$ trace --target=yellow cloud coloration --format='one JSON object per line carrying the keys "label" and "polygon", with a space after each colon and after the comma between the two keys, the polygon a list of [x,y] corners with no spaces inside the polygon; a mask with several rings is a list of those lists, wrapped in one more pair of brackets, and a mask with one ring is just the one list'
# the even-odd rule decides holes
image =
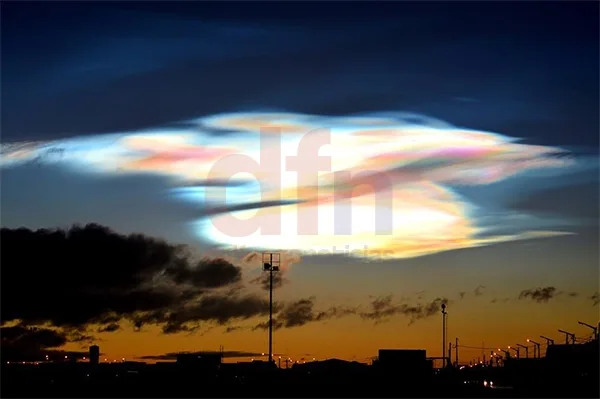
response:
{"label": "yellow cloud coloration", "polygon": [[[242,113],[217,115],[199,119],[196,129],[125,133],[108,136],[85,137],[3,149],[1,166],[8,166],[58,148],[65,151],[62,161],[105,173],[113,171],[158,173],[175,177],[175,184],[208,181],[225,181],[242,177],[250,182],[256,179],[262,184],[226,189],[205,186],[183,194],[209,209],[218,209],[217,214],[211,214],[212,223],[200,223],[197,231],[202,237],[221,245],[241,245],[256,249],[301,250],[335,246],[361,250],[361,256],[403,258],[515,239],[529,238],[561,233],[524,231],[498,237],[480,238],[481,229],[473,211],[474,207],[451,189],[457,185],[483,185],[493,183],[532,169],[563,167],[574,163],[561,149],[521,144],[506,136],[454,127],[439,121],[409,114],[370,115],[338,118],[286,113]],[[228,133],[219,134],[218,129],[226,129]]]}

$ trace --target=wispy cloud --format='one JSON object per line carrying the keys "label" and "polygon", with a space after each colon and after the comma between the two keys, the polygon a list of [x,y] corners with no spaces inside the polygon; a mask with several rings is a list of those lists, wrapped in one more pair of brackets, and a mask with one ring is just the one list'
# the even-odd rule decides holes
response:
{"label": "wispy cloud", "polygon": [[521,291],[518,298],[521,299],[529,299],[534,301],[538,303],[546,303],[553,298],[559,294],[557,288],[552,286],[548,286],[541,288],[541,287],[533,289],[528,289]]}
{"label": "wispy cloud", "polygon": [[483,295],[483,291],[486,287],[483,285],[479,285],[474,291],[473,293],[476,297],[481,296]]}
{"label": "wispy cloud", "polygon": [[594,294],[590,296],[590,300],[592,301],[593,305],[594,306],[598,306],[600,303],[600,294],[597,292],[594,293]]}
{"label": "wispy cloud", "polygon": [[[315,309],[315,297],[305,298],[291,302],[284,306],[273,321],[273,329],[300,327],[313,322],[321,322],[346,316],[351,315],[356,313],[356,309],[351,307],[339,306],[334,306],[324,309],[319,310]],[[269,325],[267,320],[254,326],[253,330],[262,329],[267,329]]]}
{"label": "wispy cloud", "polygon": [[364,319],[372,320],[378,323],[389,320],[391,317],[401,315],[409,318],[411,324],[420,319],[430,317],[441,312],[441,305],[449,302],[448,298],[436,298],[429,302],[412,304],[404,303],[394,303],[392,294],[384,297],[379,297],[373,300],[370,304],[370,309],[366,311],[360,312],[360,316]]}

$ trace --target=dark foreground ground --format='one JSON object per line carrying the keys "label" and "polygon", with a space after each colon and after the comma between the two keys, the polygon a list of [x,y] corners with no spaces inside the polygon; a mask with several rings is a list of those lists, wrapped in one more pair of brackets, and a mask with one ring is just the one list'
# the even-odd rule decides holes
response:
{"label": "dark foreground ground", "polygon": [[381,398],[385,397],[472,398],[599,398],[598,384],[582,383],[560,383],[549,381],[545,384],[515,387],[501,386],[484,386],[481,381],[469,381],[430,379],[418,381],[408,381],[372,378],[355,378],[357,376],[312,378],[277,378],[281,375],[273,374],[252,378],[216,378],[210,381],[204,379],[182,378],[172,378],[157,375],[150,378],[122,376],[108,380],[78,379],[74,380],[64,379],[46,380],[19,378],[13,375],[2,379],[2,397],[82,397],[117,397],[121,398],[136,397],[274,397],[360,397]]}

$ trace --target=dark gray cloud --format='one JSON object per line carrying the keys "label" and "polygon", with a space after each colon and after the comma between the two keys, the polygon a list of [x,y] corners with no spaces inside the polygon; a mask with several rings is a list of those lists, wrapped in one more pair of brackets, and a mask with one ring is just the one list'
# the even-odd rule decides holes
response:
{"label": "dark gray cloud", "polygon": [[364,319],[372,320],[377,323],[386,321],[395,316],[405,316],[409,318],[411,324],[418,320],[436,315],[441,312],[441,305],[450,303],[448,299],[438,297],[427,303],[408,304],[406,303],[394,303],[392,294],[387,296],[375,298],[370,304],[370,308],[368,311],[360,312],[360,316]]}
{"label": "dark gray cloud", "polygon": [[589,299],[592,301],[593,305],[594,306],[598,306],[600,303],[600,294],[597,292],[596,292],[592,295],[591,295]]}
{"label": "dark gray cloud", "polygon": [[[277,289],[290,282],[286,277],[286,275],[290,269],[291,266],[300,262],[301,262],[301,255],[295,251],[284,251],[275,256],[273,259],[274,266],[278,266],[279,270],[273,273],[273,289]],[[246,266],[261,268],[263,267],[263,255],[258,252],[250,252],[243,256],[242,261]],[[249,281],[250,283],[259,285],[263,290],[268,291],[270,286],[270,275],[268,272],[264,272]]]}
{"label": "dark gray cloud", "polygon": [[[147,355],[138,357],[138,359],[145,360],[165,361],[169,361],[176,360],[177,356],[183,354],[197,355],[210,354],[217,354],[221,353],[224,358],[242,358],[259,357],[264,356],[264,353],[244,351],[204,351],[200,352],[172,352],[159,355]],[[278,356],[281,354],[277,354]]]}
{"label": "dark gray cloud", "polygon": [[[234,320],[244,320],[256,316],[268,314],[269,304],[267,299],[250,294],[244,294],[231,292],[227,294],[206,294],[180,305],[144,313],[140,312],[132,318],[137,328],[141,328],[144,324],[157,324],[162,325],[164,333],[169,334],[181,332],[194,332],[204,323],[224,325]],[[274,304],[274,310],[278,309],[279,304]]]}
{"label": "dark gray cloud", "polygon": [[[458,300],[462,300],[468,297],[478,297],[483,296],[487,287],[484,285],[478,285],[476,288],[471,291],[467,292],[468,291],[462,291],[458,293]],[[421,299],[423,298],[419,298],[417,299]]]}
{"label": "dark gray cloud", "polygon": [[208,207],[202,210],[202,216],[207,216],[219,214],[224,213],[228,213],[245,210],[249,210],[265,208],[296,204],[302,202],[298,200],[282,200],[280,201],[262,201],[250,203],[246,203],[226,206],[214,206]]}
{"label": "dark gray cloud", "polygon": [[171,277],[176,284],[190,284],[196,287],[209,288],[216,288],[235,283],[241,280],[241,269],[238,267],[223,259],[203,259],[193,266],[183,267],[178,264],[165,269],[165,273]]}
{"label": "dark gray cloud", "polygon": [[[540,287],[522,290],[517,297],[518,300],[530,300],[539,303],[546,303],[559,296],[565,296],[568,298],[576,298],[580,296],[580,292],[571,291],[567,292],[559,290],[557,287],[551,286],[547,286],[545,287]],[[495,298],[491,299],[490,303],[505,303],[516,299],[514,298],[504,297],[506,298]]]}
{"label": "dark gray cloud", "polygon": [[[268,296],[244,292],[241,285],[241,269],[222,258],[192,261],[186,248],[139,234],[122,235],[102,226],[91,224],[84,227],[73,227],[67,230],[1,229],[3,277],[2,281],[3,301],[2,323],[18,321],[28,325],[48,323],[69,332],[71,342],[89,343],[96,339],[88,333],[92,328],[99,333],[113,332],[121,329],[125,322],[131,322],[138,331],[146,325],[158,325],[165,334],[206,331],[215,325],[229,327],[229,323],[269,314]],[[276,302],[273,307],[276,328],[293,328],[312,322],[322,321],[355,313],[354,309],[339,306],[317,311],[314,307],[314,297],[291,302]],[[296,255],[283,258],[286,267],[300,259]],[[27,300],[22,300],[21,292],[31,292]]]}
{"label": "dark gray cloud", "polygon": [[[235,319],[244,319],[268,312],[268,302],[261,297],[242,294],[236,285],[241,280],[241,269],[222,259],[203,259],[197,262],[191,260],[185,248],[139,234],[122,235],[102,226],[91,224],[84,227],[76,226],[66,230],[1,229],[2,253],[2,322],[19,321],[28,324],[50,323],[55,326],[79,331],[83,342],[87,326],[96,325],[101,332],[116,331],[121,320],[131,320],[139,328],[148,323],[158,324],[166,333],[195,330],[200,322],[224,324]],[[29,292],[25,299],[22,292]],[[230,292],[222,291],[229,286]]]}
{"label": "dark gray cloud", "polygon": [[546,303],[555,297],[560,294],[556,287],[550,286],[545,287],[540,287],[532,289],[528,289],[521,291],[518,297],[520,299],[529,299],[534,301],[538,303]]}
{"label": "dark gray cloud", "polygon": [[117,323],[110,323],[98,328],[98,332],[113,332],[117,331],[121,329],[121,326]]}
{"label": "dark gray cloud", "polygon": [[61,351],[57,349],[69,342],[82,342],[82,335],[76,333],[58,329],[41,328],[16,325],[17,326],[4,327],[0,327],[2,361],[27,361],[44,360],[46,355],[50,358],[64,358],[64,356],[74,356],[78,358],[85,356],[87,352],[67,351]]}
{"label": "dark gray cloud", "polygon": [[[264,273],[249,281],[250,283],[259,285],[262,289],[268,291],[271,283],[269,273]],[[281,288],[284,284],[290,281],[284,277],[284,273],[281,269],[279,272],[273,273],[273,289]]]}
{"label": "dark gray cloud", "polygon": [[[62,329],[67,335],[69,342],[76,342],[82,344],[82,345],[87,344],[91,344],[98,340],[94,335],[88,334],[85,329],[78,330],[76,329],[74,330],[66,328],[68,329]],[[61,331],[60,329],[57,331]]]}
{"label": "dark gray cloud", "polygon": [[[273,321],[273,329],[300,327],[313,322],[318,322],[346,316],[356,314],[356,309],[350,307],[340,306],[335,306],[321,310],[315,310],[315,297],[310,297],[301,299],[291,302],[280,308]],[[269,325],[268,320],[257,325],[252,329],[267,329]]]}

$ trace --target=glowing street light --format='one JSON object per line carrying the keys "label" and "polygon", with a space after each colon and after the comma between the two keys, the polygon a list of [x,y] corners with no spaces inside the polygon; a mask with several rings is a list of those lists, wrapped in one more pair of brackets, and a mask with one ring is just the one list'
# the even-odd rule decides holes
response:
{"label": "glowing street light", "polygon": [[515,351],[516,353],[517,359],[521,358],[520,357],[520,348],[514,348],[510,346],[508,346],[508,349],[511,349]]}

